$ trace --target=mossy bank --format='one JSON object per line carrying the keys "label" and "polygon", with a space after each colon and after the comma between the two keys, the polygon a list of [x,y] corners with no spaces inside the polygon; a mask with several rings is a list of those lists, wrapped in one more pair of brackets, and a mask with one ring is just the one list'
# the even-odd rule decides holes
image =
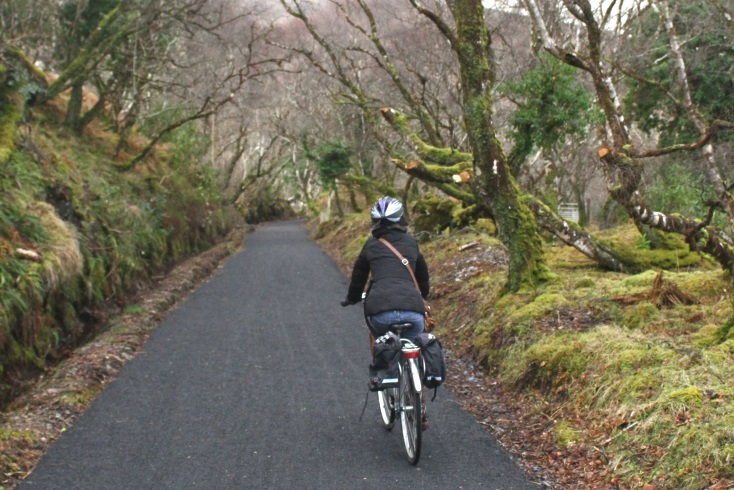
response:
{"label": "mossy bank", "polygon": [[[601,464],[584,470],[592,482],[602,478],[610,488],[641,488],[646,484],[668,489],[724,488],[734,482],[734,341],[720,330],[733,313],[728,276],[702,258],[681,255],[681,262],[659,261],[650,255],[650,269],[635,276],[603,271],[577,251],[551,242],[544,244],[549,268],[560,280],[517,294],[502,294],[508,260],[500,243],[487,228],[471,227],[435,234],[419,233],[432,277],[432,303],[440,321],[437,333],[451,349],[454,356],[469,357],[497,382],[497,388],[515,394],[524,409],[541,414],[545,433],[551,434],[559,452],[574,447]],[[367,236],[368,226],[364,216],[353,215],[337,222],[323,223],[315,233],[317,240],[340,259],[345,272]],[[610,240],[623,243],[636,233],[627,226],[603,233]],[[577,488],[589,488],[584,481],[573,481]]]}
{"label": "mossy bank", "polygon": [[0,404],[14,397],[29,379],[66,354],[72,348],[95,334],[111,311],[125,304],[127,297],[186,257],[211,247],[240,222],[237,214],[223,201],[212,169],[199,163],[203,146],[197,143],[199,136],[192,124],[183,126],[169,135],[147,158],[128,171],[121,171],[118,164],[126,160],[147,143],[144,135],[134,133],[119,152],[118,137],[106,130],[106,120],[95,121],[79,137],[63,125],[64,94],[42,106],[26,106],[29,83],[19,83],[18,72],[11,77],[5,67],[0,72],[0,182]]}

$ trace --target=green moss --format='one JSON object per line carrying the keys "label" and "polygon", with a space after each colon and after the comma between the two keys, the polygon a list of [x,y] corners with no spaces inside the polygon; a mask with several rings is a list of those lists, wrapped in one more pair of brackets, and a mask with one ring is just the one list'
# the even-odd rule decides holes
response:
{"label": "green moss", "polygon": [[596,281],[590,278],[586,277],[583,278],[577,281],[573,284],[574,289],[582,289],[594,287],[596,285]]}
{"label": "green moss", "polygon": [[632,340],[615,345],[610,345],[609,348],[614,349],[614,366],[608,366],[616,372],[624,374],[630,372],[649,366],[658,366],[664,361],[672,357],[669,350],[659,346],[654,346],[647,343],[639,342]]}
{"label": "green moss", "polygon": [[553,429],[554,431],[556,444],[561,447],[564,447],[579,440],[581,435],[573,428],[571,423],[562,419],[554,425]]}
{"label": "green moss", "polygon": [[62,299],[57,305],[55,309],[56,310],[54,316],[49,320],[58,322],[59,326],[69,335],[75,337],[81,334],[81,324],[78,318],[77,312],[72,302],[67,300]]}
{"label": "green moss", "polygon": [[669,405],[670,406],[675,409],[700,407],[703,400],[703,392],[700,388],[693,386],[688,387],[671,391],[666,394],[666,398]]}
{"label": "green moss", "polygon": [[21,108],[16,104],[9,100],[2,100],[0,97],[0,107],[3,111],[0,115],[0,165],[4,165],[7,162],[15,148],[15,143],[17,126],[21,118]]}
{"label": "green moss", "polygon": [[489,235],[495,235],[497,230],[495,225],[493,221],[489,219],[484,218],[480,218],[473,223],[474,227],[480,232],[485,233]]}
{"label": "green moss", "polygon": [[36,82],[44,86],[48,86],[44,72],[35,65],[30,58],[27,57],[21,50],[10,47],[6,47],[3,52],[9,56],[14,58],[21,63],[23,69],[27,72],[29,77]]}
{"label": "green moss", "polygon": [[124,310],[125,314],[134,315],[138,315],[144,312],[144,310],[140,305],[134,304],[136,305],[130,305],[126,306]]}
{"label": "green moss", "polygon": [[596,234],[600,241],[614,250],[625,263],[635,264],[638,270],[657,269],[672,270],[701,264],[701,257],[697,254],[690,251],[680,235],[669,233],[658,233],[655,237],[655,244],[652,244],[652,249],[639,248],[641,234],[633,223],[603,231]]}
{"label": "green moss", "polygon": [[[506,309],[507,314],[506,318],[509,323],[528,325],[534,321],[546,316],[549,312],[554,311],[568,304],[568,302],[563,294],[555,291],[548,291],[535,297],[531,302],[517,308]],[[517,295],[512,295],[510,296],[517,299]]]}
{"label": "green moss", "polygon": [[727,296],[730,285],[730,280],[725,272],[720,270],[710,271],[692,271],[688,273],[682,273],[669,275],[666,273],[665,278],[674,281],[681,290],[704,300],[718,300]]}
{"label": "green moss", "polygon": [[531,291],[546,285],[558,283],[560,278],[547,267],[542,241],[533,215],[514,181],[510,178],[506,188],[501,196],[496,196],[492,204],[495,221],[498,225],[499,238],[508,250],[509,262],[508,280],[505,287],[505,292]]}
{"label": "green moss", "polygon": [[653,283],[659,272],[654,270],[650,270],[625,278],[622,282],[622,288],[629,288],[650,287]]}
{"label": "green moss", "polygon": [[369,235],[363,235],[348,242],[345,246],[342,251],[346,260],[351,263],[355,261],[357,258]]}
{"label": "green moss", "polygon": [[634,370],[622,378],[615,392],[619,401],[626,404],[630,404],[643,401],[647,398],[660,389],[661,378],[659,374],[659,370],[657,366],[653,368],[646,368]]}
{"label": "green moss", "polygon": [[716,330],[715,336],[718,342],[723,342],[731,340],[734,340],[734,316],[729,316],[731,317]]}
{"label": "green moss", "polygon": [[0,428],[0,441],[7,441],[11,440],[18,441],[22,441],[28,443],[34,443],[37,437],[29,430],[22,430],[24,431],[5,429],[7,428]]}
{"label": "green moss", "polygon": [[496,344],[498,335],[501,331],[501,327],[494,317],[489,316],[477,321],[474,327],[471,338],[471,345],[479,362],[488,367],[495,367],[504,353],[499,350]]}
{"label": "green moss", "polygon": [[[507,318],[516,313],[519,309],[523,308],[532,303],[531,295],[526,293],[516,293],[501,296],[496,301],[494,306],[497,311]],[[532,311],[532,306],[527,308]]]}
{"label": "green moss", "polygon": [[474,205],[469,206],[456,206],[453,210],[451,215],[453,227],[462,228],[472,225],[477,215],[480,211],[478,206]]}
{"label": "green moss", "polygon": [[734,338],[728,338],[728,339],[722,342],[717,346],[716,347],[721,350],[725,352],[727,352],[731,354],[734,354]]}
{"label": "green moss", "polygon": [[399,133],[409,138],[415,146],[418,154],[422,159],[437,164],[438,169],[442,166],[450,166],[460,164],[471,166],[468,162],[472,162],[472,156],[471,154],[458,151],[452,148],[447,148],[435,147],[425,143],[420,136],[413,132],[407,119],[403,114],[394,109],[390,109],[388,119],[394,129]]}
{"label": "green moss", "polygon": [[417,201],[413,206],[413,229],[419,237],[429,238],[431,234],[439,234],[449,228],[456,226],[454,218],[455,214],[462,208],[461,203],[453,199],[449,199],[441,198],[434,194],[427,194]]}
{"label": "green moss", "polygon": [[503,378],[508,382],[516,386],[529,386],[547,389],[553,387],[558,379],[566,379],[565,374],[573,377],[580,376],[588,365],[589,357],[584,351],[584,339],[576,334],[559,334],[544,337],[524,351],[517,349],[514,355],[509,355],[502,363],[501,370]]}
{"label": "green moss", "polygon": [[660,318],[660,312],[655,305],[647,301],[641,301],[626,308],[622,313],[619,319],[621,324],[629,328],[640,328],[653,322]]}
{"label": "green moss", "polygon": [[691,336],[692,345],[697,348],[703,348],[710,347],[716,344],[717,336],[716,338],[716,333],[719,327],[716,325],[709,324],[702,327],[696,332],[694,332]]}
{"label": "green moss", "polygon": [[65,392],[57,398],[57,402],[60,403],[77,407],[82,407],[87,405],[102,391],[102,386],[98,385],[93,385],[86,388],[75,390]]}

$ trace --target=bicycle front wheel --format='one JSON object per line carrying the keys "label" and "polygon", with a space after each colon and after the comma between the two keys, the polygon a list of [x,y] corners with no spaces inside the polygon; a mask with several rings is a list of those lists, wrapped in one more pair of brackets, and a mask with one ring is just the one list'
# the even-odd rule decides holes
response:
{"label": "bicycle front wheel", "polygon": [[422,434],[421,425],[422,415],[421,394],[413,389],[410,379],[410,371],[407,366],[402,371],[400,379],[399,395],[400,397],[400,413],[401,427],[406,455],[410,464],[415,465],[418,463],[421,452],[421,440]]}
{"label": "bicycle front wheel", "polygon": [[378,391],[378,400],[381,418],[384,428],[389,431],[393,428],[395,419],[396,393],[398,391],[393,388]]}

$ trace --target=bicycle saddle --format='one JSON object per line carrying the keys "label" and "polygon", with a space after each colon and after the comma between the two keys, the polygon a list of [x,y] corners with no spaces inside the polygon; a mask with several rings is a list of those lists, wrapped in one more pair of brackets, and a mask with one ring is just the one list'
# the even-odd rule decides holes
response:
{"label": "bicycle saddle", "polygon": [[395,324],[391,324],[388,329],[399,335],[404,331],[413,328],[414,325],[411,323],[397,323]]}

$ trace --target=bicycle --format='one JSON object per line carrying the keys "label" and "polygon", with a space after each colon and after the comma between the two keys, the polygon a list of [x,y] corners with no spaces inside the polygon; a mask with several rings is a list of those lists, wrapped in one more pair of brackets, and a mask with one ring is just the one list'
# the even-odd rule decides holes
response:
{"label": "bicycle", "polygon": [[[378,402],[383,425],[386,430],[392,431],[396,417],[399,413],[404,448],[408,462],[413,465],[417,464],[421,456],[422,426],[424,410],[422,400],[423,388],[421,378],[420,348],[410,340],[401,338],[401,356],[399,364],[399,378],[398,387],[378,391]],[[392,324],[389,329],[399,337],[403,331],[414,327],[411,323]]]}

